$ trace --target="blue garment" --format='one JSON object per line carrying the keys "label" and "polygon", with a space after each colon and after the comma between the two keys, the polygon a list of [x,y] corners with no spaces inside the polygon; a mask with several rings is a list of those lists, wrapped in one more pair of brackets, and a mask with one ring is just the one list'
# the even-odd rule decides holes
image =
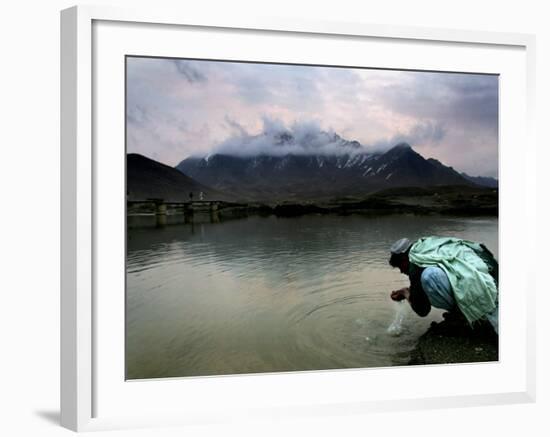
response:
{"label": "blue garment", "polygon": [[[425,268],[421,275],[421,284],[432,306],[449,311],[456,307],[456,302],[451,284],[444,270],[439,267],[433,266]],[[485,317],[492,325],[496,333],[498,333],[498,303],[496,308],[485,316]]]}
{"label": "blue garment", "polygon": [[445,272],[441,268],[433,266],[425,268],[421,275],[421,284],[423,289],[427,295],[432,306],[449,311],[453,309],[456,305],[451,284]]}

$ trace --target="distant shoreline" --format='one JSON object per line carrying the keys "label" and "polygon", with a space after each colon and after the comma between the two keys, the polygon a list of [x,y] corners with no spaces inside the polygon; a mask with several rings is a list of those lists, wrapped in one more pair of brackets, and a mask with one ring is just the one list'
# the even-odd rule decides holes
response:
{"label": "distant shoreline", "polygon": [[[166,224],[189,221],[195,216],[209,214],[214,222],[256,215],[283,217],[296,217],[310,214],[363,215],[374,216],[396,214],[433,215],[447,215],[468,217],[475,216],[498,217],[498,190],[489,188],[470,188],[466,190],[462,187],[437,187],[419,188],[392,189],[372,194],[362,198],[348,197],[313,201],[295,200],[264,202],[255,201],[245,202],[233,202],[210,200],[179,202],[166,202],[162,199],[131,200],[127,202],[127,217],[147,216],[154,217],[160,213],[173,220],[166,220]],[[178,215],[182,220],[177,220]]]}

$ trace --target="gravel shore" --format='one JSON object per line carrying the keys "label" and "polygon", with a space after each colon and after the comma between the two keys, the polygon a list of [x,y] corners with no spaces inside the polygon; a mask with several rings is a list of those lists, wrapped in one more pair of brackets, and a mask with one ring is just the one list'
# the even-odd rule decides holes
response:
{"label": "gravel shore", "polygon": [[409,364],[414,365],[431,364],[466,363],[498,361],[498,338],[489,322],[477,322],[472,328],[464,320],[445,312],[443,322],[433,322],[429,329],[419,339],[416,347],[413,351]]}

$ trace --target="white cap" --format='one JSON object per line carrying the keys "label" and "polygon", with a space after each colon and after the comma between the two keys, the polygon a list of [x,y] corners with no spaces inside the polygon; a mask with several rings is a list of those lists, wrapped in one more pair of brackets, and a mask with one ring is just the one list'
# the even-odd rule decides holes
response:
{"label": "white cap", "polygon": [[390,251],[393,254],[401,254],[407,252],[407,251],[412,245],[411,241],[407,238],[403,238],[397,241],[391,246]]}

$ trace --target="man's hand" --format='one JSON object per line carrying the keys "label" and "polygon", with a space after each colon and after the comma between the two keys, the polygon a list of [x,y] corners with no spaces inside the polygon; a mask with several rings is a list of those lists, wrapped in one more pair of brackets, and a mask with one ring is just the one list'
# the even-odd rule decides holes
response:
{"label": "man's hand", "polygon": [[409,297],[409,289],[410,288],[406,287],[401,289],[393,291],[392,291],[390,296],[392,300],[396,301],[400,301],[404,299],[408,299]]}

